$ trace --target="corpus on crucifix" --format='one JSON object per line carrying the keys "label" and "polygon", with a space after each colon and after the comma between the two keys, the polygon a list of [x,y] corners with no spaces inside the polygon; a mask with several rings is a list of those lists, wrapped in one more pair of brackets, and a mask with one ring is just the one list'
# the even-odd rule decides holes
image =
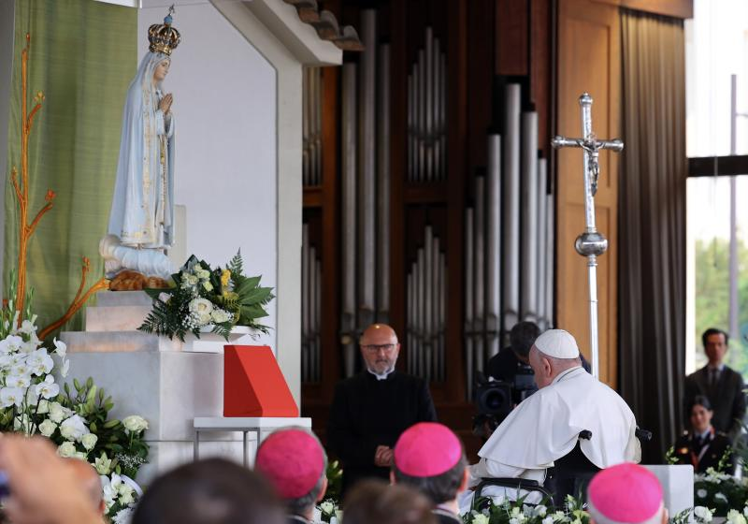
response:
{"label": "corpus on crucifix", "polygon": [[620,139],[606,140],[598,140],[592,129],[592,119],[591,110],[593,99],[588,93],[584,93],[578,98],[581,109],[582,129],[582,138],[567,138],[557,135],[551,142],[553,147],[557,149],[568,147],[580,148],[584,151],[583,163],[585,215],[586,227],[584,232],[578,236],[575,242],[575,249],[581,255],[587,258],[589,291],[589,302],[591,361],[592,372],[595,377],[599,377],[598,314],[597,281],[597,257],[601,255],[607,250],[608,242],[604,235],[597,231],[596,224],[594,198],[597,190],[600,173],[599,158],[599,150],[610,150],[618,153],[623,150],[624,144]]}

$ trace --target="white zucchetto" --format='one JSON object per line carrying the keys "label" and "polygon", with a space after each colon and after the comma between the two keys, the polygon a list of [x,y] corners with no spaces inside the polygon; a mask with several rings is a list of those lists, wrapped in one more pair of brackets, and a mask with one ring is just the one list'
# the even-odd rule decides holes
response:
{"label": "white zucchetto", "polygon": [[563,359],[569,359],[578,358],[580,354],[576,341],[572,335],[566,331],[561,329],[549,329],[540,335],[536,340],[534,344],[540,352],[548,356]]}

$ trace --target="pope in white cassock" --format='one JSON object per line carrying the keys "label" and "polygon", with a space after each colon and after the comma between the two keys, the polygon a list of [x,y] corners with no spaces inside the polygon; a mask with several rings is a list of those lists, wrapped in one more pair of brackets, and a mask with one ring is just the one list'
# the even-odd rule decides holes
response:
{"label": "pope in white cassock", "polygon": [[[636,436],[636,420],[630,408],[616,392],[586,372],[581,365],[577,344],[572,335],[563,330],[554,329],[547,331],[536,339],[529,356],[539,390],[516,407],[496,430],[478,453],[482,460],[471,467],[471,486],[477,485],[481,478],[490,477],[494,478],[519,477],[535,480],[542,484],[547,469],[553,466],[555,461],[569,454],[579,441],[582,453],[598,468],[605,468],[623,462],[639,462],[641,453],[639,441]],[[588,429],[593,436],[588,440],[579,440],[579,433]]]}

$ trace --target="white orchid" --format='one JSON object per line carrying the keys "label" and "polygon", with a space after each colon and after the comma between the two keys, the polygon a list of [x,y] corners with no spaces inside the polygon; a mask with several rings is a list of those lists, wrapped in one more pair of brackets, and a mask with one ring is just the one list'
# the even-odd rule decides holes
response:
{"label": "white orchid", "polygon": [[54,383],[54,377],[51,375],[47,375],[44,381],[40,383],[35,386],[36,392],[37,395],[46,399],[50,399],[56,397],[59,393],[60,389],[59,385]]}
{"label": "white orchid", "polygon": [[55,348],[55,353],[62,357],[65,357],[66,355],[67,348],[66,344],[62,341],[56,339],[56,336],[53,340],[53,341]]}
{"label": "white orchid", "polygon": [[11,375],[6,378],[6,386],[10,388],[16,388],[21,389],[25,391],[31,384],[31,378],[29,375],[21,374]]}
{"label": "white orchid", "polygon": [[18,332],[23,334],[30,335],[36,332],[36,327],[32,321],[30,320],[24,320],[22,323],[20,328],[18,328]]}
{"label": "white orchid", "polygon": [[25,360],[28,366],[35,374],[40,375],[48,373],[54,368],[54,362],[47,352],[45,348],[40,348],[29,355],[29,357]]}
{"label": "white orchid", "polygon": [[11,335],[0,341],[0,354],[17,353],[23,347],[24,343],[23,338],[19,336],[15,335]]}
{"label": "white orchid", "polygon": [[5,387],[0,390],[0,406],[6,408],[14,405],[17,407],[21,407],[25,394],[25,390],[15,387]]}
{"label": "white orchid", "polygon": [[60,370],[60,374],[62,378],[66,378],[68,374],[70,366],[70,361],[66,359],[62,359],[62,364]]}

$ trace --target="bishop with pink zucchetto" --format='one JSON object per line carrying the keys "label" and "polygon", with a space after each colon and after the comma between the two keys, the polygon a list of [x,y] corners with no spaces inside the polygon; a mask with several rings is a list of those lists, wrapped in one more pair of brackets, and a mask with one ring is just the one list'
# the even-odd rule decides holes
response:
{"label": "bishop with pink zucchetto", "polygon": [[623,463],[602,471],[595,476],[588,486],[588,500],[589,512],[595,524],[665,524],[669,518],[664,506],[663,489],[657,477],[646,468],[632,463]]}
{"label": "bishop with pink zucchetto", "polygon": [[310,523],[313,519],[313,514],[316,504],[322,500],[327,488],[327,479],[326,475],[327,459],[325,451],[315,435],[303,428],[289,428],[278,430],[269,435],[258,447],[255,462],[255,470],[268,480],[284,503],[287,511],[287,519],[289,523]]}
{"label": "bishop with pink zucchetto", "polygon": [[467,464],[462,442],[449,428],[441,424],[432,422],[424,422],[413,425],[400,436],[394,448],[394,458],[391,476],[392,483],[408,485],[418,490],[429,498],[434,505],[433,512],[440,523],[452,524],[462,522],[458,516],[457,496],[466,489],[468,479]]}

